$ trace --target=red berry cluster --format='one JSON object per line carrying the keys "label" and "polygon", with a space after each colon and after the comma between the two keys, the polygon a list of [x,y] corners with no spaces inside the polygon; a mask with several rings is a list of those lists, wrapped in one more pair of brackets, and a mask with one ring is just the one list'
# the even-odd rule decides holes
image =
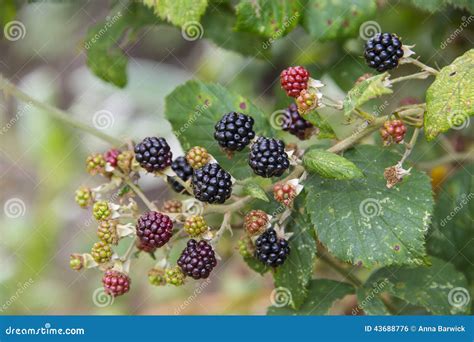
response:
{"label": "red berry cluster", "polygon": [[302,90],[307,89],[308,85],[309,78],[310,76],[308,71],[304,67],[300,66],[296,66],[292,67],[289,67],[281,72],[280,76],[280,80],[281,86],[286,92],[288,96],[297,98]]}
{"label": "red berry cluster", "polygon": [[385,145],[389,145],[393,143],[397,143],[398,144],[402,142],[406,133],[407,129],[403,122],[400,120],[392,120],[390,121],[386,121],[383,126],[380,130],[380,133]]}

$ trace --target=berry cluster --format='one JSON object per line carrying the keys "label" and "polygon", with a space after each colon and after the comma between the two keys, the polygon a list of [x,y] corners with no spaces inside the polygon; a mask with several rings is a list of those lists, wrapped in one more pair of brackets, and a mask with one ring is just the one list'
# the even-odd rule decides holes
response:
{"label": "berry cluster", "polygon": [[244,221],[244,225],[246,232],[250,235],[255,235],[260,233],[265,230],[269,222],[269,218],[266,212],[259,210],[252,210],[245,216]]}
{"label": "berry cluster", "polygon": [[214,252],[211,245],[209,245],[206,241],[202,240],[198,242],[192,239],[187,242],[186,247],[179,258],[177,264],[186,275],[196,279],[204,279],[208,277],[210,273],[217,263]]}
{"label": "berry cluster", "polygon": [[283,141],[272,138],[259,137],[256,142],[252,145],[250,154],[249,155],[249,165],[257,175],[268,178],[281,176],[290,166],[288,156],[285,151],[285,146]]}
{"label": "berry cluster", "polygon": [[315,130],[315,127],[308,121],[303,118],[299,113],[298,108],[296,104],[292,103],[285,111],[284,117],[281,126],[283,130],[288,132],[296,136],[301,140],[305,140],[309,138]]}
{"label": "berry cluster", "polygon": [[157,248],[161,247],[169,241],[172,235],[173,223],[169,216],[160,213],[155,211],[151,211],[144,214],[139,218],[136,227],[136,232],[137,236],[142,244],[143,245],[149,248]]}
{"label": "berry cluster", "polygon": [[255,136],[255,132],[253,130],[254,119],[252,117],[236,112],[231,112],[224,115],[221,119],[215,126],[215,130],[214,137],[222,148],[232,151],[241,151],[246,147]]}
{"label": "berry cluster", "polygon": [[232,188],[232,178],[230,174],[223,169],[219,164],[211,163],[212,164],[207,164],[201,168],[194,171],[192,180],[194,196],[200,201],[210,203],[223,203],[231,196]]}
{"label": "berry cluster", "polygon": [[112,269],[108,269],[105,273],[102,280],[105,292],[111,296],[116,297],[124,294],[128,292],[130,288],[131,279],[124,273]]}
{"label": "berry cluster", "polygon": [[293,97],[298,97],[302,90],[307,89],[308,85],[309,78],[310,76],[308,71],[304,67],[300,66],[293,66],[295,67],[290,67],[282,71],[280,75],[280,80],[281,86],[286,92],[288,96]]}
{"label": "berry cluster", "polygon": [[364,55],[368,66],[380,72],[382,72],[398,67],[399,59],[403,57],[404,53],[401,40],[394,34],[386,33],[377,33],[374,37],[368,40],[365,45],[365,51]]}
{"label": "berry cluster", "polygon": [[277,267],[283,264],[290,252],[290,248],[288,244],[288,241],[283,238],[278,237],[276,231],[271,227],[258,237],[255,243],[256,250],[255,251],[255,257],[263,263],[271,267]]}
{"label": "berry cluster", "polygon": [[198,215],[194,215],[187,218],[184,224],[184,229],[188,235],[192,237],[196,237],[204,233],[208,230],[208,226],[203,216]]}
{"label": "berry cluster", "polygon": [[275,184],[273,189],[274,193],[274,197],[276,201],[283,204],[288,207],[289,206],[290,206],[293,200],[296,196],[297,195],[295,186],[291,184],[287,183],[279,183]]}
{"label": "berry cluster", "polygon": [[392,120],[390,121],[386,121],[380,131],[381,136],[386,146],[394,143],[398,144],[402,142],[406,133],[407,129],[402,120]]}
{"label": "berry cluster", "polygon": [[154,172],[161,171],[165,169],[171,165],[172,157],[172,153],[168,144],[164,138],[150,137],[146,137],[143,141],[136,145],[134,150],[135,152],[135,159],[143,168],[149,172]]}

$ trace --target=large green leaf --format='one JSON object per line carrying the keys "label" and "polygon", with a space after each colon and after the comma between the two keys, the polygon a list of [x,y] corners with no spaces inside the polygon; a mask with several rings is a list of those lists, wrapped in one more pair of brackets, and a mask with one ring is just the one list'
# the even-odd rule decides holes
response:
{"label": "large green leaf", "polygon": [[301,15],[302,4],[300,1],[288,0],[241,0],[236,7],[237,15],[237,30],[252,32],[275,40],[285,35],[289,32],[297,25]]}
{"label": "large green leaf", "polygon": [[427,241],[427,246],[429,253],[451,262],[460,270],[465,272],[471,282],[474,281],[474,269],[473,265],[474,255],[474,163],[462,168],[450,179],[444,184],[440,192],[435,208],[433,221]]}
{"label": "large green leaf", "polygon": [[[275,288],[285,289],[290,295],[289,305],[297,310],[303,304],[308,294],[308,285],[311,278],[316,254],[316,243],[313,232],[306,216],[296,212],[290,217],[290,221],[286,225],[286,231],[294,234],[289,240],[289,244],[291,249],[290,254],[284,264],[276,269],[274,274]],[[297,201],[301,201],[300,196]]]}
{"label": "large green leaf", "polygon": [[248,151],[236,152],[231,160],[222,150],[213,137],[215,124],[220,120],[223,115],[229,112],[236,111],[252,116],[255,120],[254,129],[257,134],[264,135],[271,134],[271,127],[263,112],[256,107],[249,101],[241,96],[231,93],[221,85],[191,80],[178,87],[165,98],[165,114],[182,146],[186,150],[193,146],[203,146],[212,154],[221,165],[236,178],[241,179],[246,178],[252,175],[251,169],[248,165]]}
{"label": "large green leaf", "polygon": [[309,33],[314,38],[322,41],[326,40],[356,36],[359,31],[360,25],[374,16],[376,8],[376,4],[375,0],[348,0],[344,1],[336,0],[308,0],[305,8],[303,20],[303,26]]}
{"label": "large green leaf", "polygon": [[303,163],[306,170],[317,173],[324,178],[330,178],[334,179],[345,180],[364,177],[362,171],[353,163],[345,158],[334,153],[319,149],[312,149],[303,155]]}
{"label": "large green leaf", "polygon": [[384,292],[384,288],[386,287],[387,283],[382,281],[378,282],[374,282],[370,284],[369,283],[370,287],[366,285],[366,286],[359,288],[356,290],[358,301],[358,305],[353,309],[352,314],[357,315],[361,314],[363,312],[368,315],[390,315],[390,313],[387,309],[380,297],[380,294]]}
{"label": "large green leaf", "polygon": [[306,206],[318,238],[337,258],[357,264],[362,264],[368,267],[384,265],[410,263],[421,263],[425,254],[424,235],[428,228],[433,207],[433,201],[430,180],[424,173],[415,170],[394,188],[388,190],[383,174],[385,168],[396,164],[401,157],[380,147],[364,145],[349,151],[344,156],[360,168],[366,177],[348,181],[330,180],[314,175],[308,178],[305,185],[306,195]]}
{"label": "large green leaf", "polygon": [[[296,310],[288,306],[281,306],[285,301],[278,302],[278,288],[273,293],[273,306],[268,308],[268,315],[326,315],[336,301],[341,299],[345,296],[354,293],[354,287],[348,283],[344,283],[332,280],[322,279],[312,279],[309,285],[307,298],[298,310]],[[282,298],[285,298],[282,292]]]}
{"label": "large green leaf", "polygon": [[385,82],[388,76],[387,72],[371,77],[359,83],[350,90],[347,94],[343,102],[344,112],[346,116],[350,115],[354,109],[359,107],[370,100],[383,95],[392,93],[393,91],[388,86]]}
{"label": "large green leaf", "polygon": [[413,305],[424,307],[430,312],[436,315],[467,314],[470,308],[470,296],[467,281],[464,275],[455,269],[453,265],[437,258],[432,258],[432,266],[408,267],[407,266],[399,267],[393,266],[380,269],[370,276],[367,282],[369,284],[384,284],[383,290]]}
{"label": "large green leaf", "polygon": [[200,19],[206,10],[208,4],[208,0],[195,0],[191,1],[187,0],[143,0],[143,3],[153,9],[155,13],[162,19],[167,21],[177,26],[185,28],[188,25],[194,25],[199,22]]}
{"label": "large green leaf", "polygon": [[232,50],[244,55],[253,56],[260,58],[269,57],[271,49],[268,49],[268,44],[263,37],[247,32],[239,32],[234,29],[236,22],[236,18],[233,12],[226,7],[222,6],[215,6],[207,11],[201,22],[204,29],[203,37],[210,39],[219,46],[225,49]]}
{"label": "large green leaf", "polygon": [[474,2],[471,0],[428,0],[430,1],[424,0],[411,0],[412,4],[423,10],[433,13],[439,11],[443,11],[448,4],[456,8],[469,10],[472,14],[474,11]]}
{"label": "large green leaf", "polygon": [[147,25],[160,23],[158,19],[154,17],[153,13],[141,4],[137,3],[133,3],[125,10],[118,10],[111,13],[106,21],[97,24],[89,29],[85,39],[84,46],[87,51],[87,64],[93,73],[105,81],[112,83],[119,87],[124,87],[127,82],[126,70],[128,59],[120,46],[126,44],[129,36],[124,33],[129,30],[135,30]]}
{"label": "large green leaf", "polygon": [[428,89],[426,95],[426,112],[424,118],[424,124],[426,139],[431,140],[440,133],[452,129],[459,129],[468,125],[470,116],[474,115],[474,49],[471,49],[461,56],[455,59],[453,63],[443,68],[436,77],[436,79]]}

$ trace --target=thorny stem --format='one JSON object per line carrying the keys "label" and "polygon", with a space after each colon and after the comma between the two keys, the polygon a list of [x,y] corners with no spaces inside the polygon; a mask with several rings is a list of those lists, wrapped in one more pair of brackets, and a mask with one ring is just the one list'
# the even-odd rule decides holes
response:
{"label": "thorny stem", "polygon": [[354,111],[357,115],[369,122],[373,122],[375,119],[376,118],[372,115],[358,108],[355,108]]}
{"label": "thorny stem", "polygon": [[390,84],[395,84],[393,83],[401,82],[406,80],[415,79],[425,79],[431,75],[433,75],[433,74],[427,71],[423,71],[421,72],[405,76],[403,76],[389,80]]}
{"label": "thorny stem", "polygon": [[130,259],[131,256],[135,246],[137,239],[135,236],[132,240],[132,241],[128,247],[125,253],[121,259],[122,261],[126,261],[126,260]]}
{"label": "thorny stem", "polygon": [[408,158],[412,151],[414,146],[415,145],[420,132],[420,130],[419,128],[415,128],[415,129],[409,143],[406,144],[406,148],[401,160],[400,159],[399,164],[401,167],[407,158]]}
{"label": "thorny stem", "polygon": [[150,201],[138,186],[129,179],[128,178],[124,178],[124,182],[136,193],[148,208],[149,210],[153,211],[157,211],[157,209],[155,205]]}
{"label": "thorny stem", "polygon": [[430,73],[434,75],[438,74],[438,71],[431,67],[421,62],[417,59],[412,58],[410,57],[405,58],[405,59],[407,63],[411,63]]}
{"label": "thorny stem", "polygon": [[339,110],[343,109],[343,105],[340,103],[333,103],[323,102],[323,103],[325,106]]}
{"label": "thorny stem", "polygon": [[229,211],[224,213],[222,222],[220,227],[215,236],[212,240],[214,243],[218,242],[226,230],[229,229],[230,225],[230,221],[232,213],[233,212]]}
{"label": "thorny stem", "polygon": [[73,117],[68,113],[58,108],[35,99],[23,91],[6,79],[0,74],[0,89],[7,95],[12,95],[16,98],[24,102],[44,111],[48,114],[55,118],[76,128],[80,129],[93,135],[116,147],[123,145],[122,141],[78,120]]}

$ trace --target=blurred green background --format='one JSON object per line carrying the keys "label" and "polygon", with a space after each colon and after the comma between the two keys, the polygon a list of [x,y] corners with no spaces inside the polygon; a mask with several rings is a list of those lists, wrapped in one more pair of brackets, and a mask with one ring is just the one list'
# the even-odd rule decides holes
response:
{"label": "blurred green background", "polygon": [[[0,309],[3,314],[264,314],[270,302],[269,295],[273,287],[271,276],[261,277],[249,269],[234,250],[236,238],[225,240],[220,246],[219,254],[224,258],[218,278],[207,286],[192,282],[182,288],[158,288],[148,285],[146,274],[155,262],[144,255],[132,269],[132,288],[129,295],[116,299],[112,306],[99,307],[93,303],[93,291],[100,287],[101,272],[91,270],[77,273],[69,269],[69,255],[74,252],[87,252],[95,240],[95,223],[91,223],[89,211],[80,209],[74,202],[74,192],[80,185],[95,185],[97,181],[86,174],[83,162],[89,153],[106,151],[107,145],[95,138],[66,126],[33,107],[3,95],[0,99],[0,120],[2,127],[0,138],[0,203],[4,206],[10,200],[15,199],[19,209],[18,215],[0,215]],[[361,57],[363,42],[359,37],[327,42],[317,42],[300,27],[271,45],[272,56],[267,58],[244,57],[238,53],[222,49],[206,38],[191,42],[183,39],[180,30],[167,25],[150,26],[140,31],[125,51],[129,57],[127,86],[121,89],[100,80],[87,67],[83,41],[88,28],[108,15],[111,4],[107,1],[79,1],[62,3],[39,2],[21,6],[16,16],[26,27],[25,36],[17,41],[0,40],[0,72],[33,97],[64,109],[82,121],[91,124],[95,113],[104,110],[113,113],[113,121],[105,132],[126,139],[136,139],[151,135],[164,136],[170,143],[176,156],[180,154],[180,146],[163,114],[164,97],[178,85],[192,78],[217,82],[250,99],[269,113],[290,103],[279,88],[278,75],[285,66],[300,64],[308,67],[314,78],[324,79],[334,97],[341,98],[342,92],[350,89],[357,78],[369,70]],[[420,10],[403,1],[379,1],[375,19],[385,32],[398,32],[405,44],[416,45],[415,50],[423,62],[433,66],[444,66],[474,45],[474,19],[443,49],[443,42],[470,17],[469,13],[449,7],[435,14]],[[410,96],[423,102],[427,81],[416,81],[397,88],[397,95],[383,110],[387,112],[399,105],[398,99]],[[147,175],[140,183],[150,197],[160,202],[170,194],[166,184]],[[348,313],[355,299],[348,298],[333,309],[334,313]],[[416,70],[409,66],[393,73],[399,75]],[[423,157],[429,159],[434,152]]]}

